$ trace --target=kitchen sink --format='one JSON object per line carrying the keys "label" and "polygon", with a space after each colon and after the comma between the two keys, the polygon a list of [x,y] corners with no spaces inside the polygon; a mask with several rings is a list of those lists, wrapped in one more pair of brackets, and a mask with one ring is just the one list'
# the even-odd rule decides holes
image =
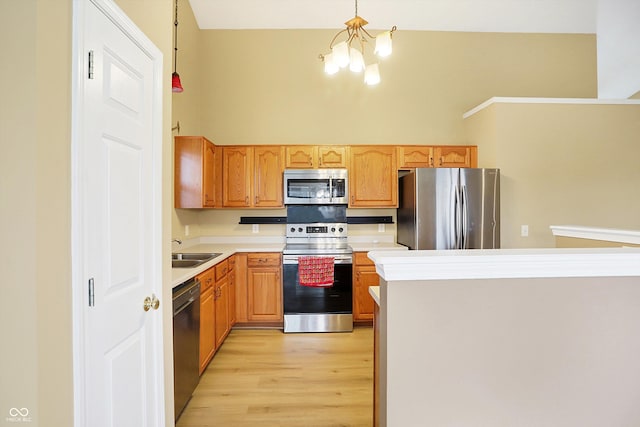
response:
{"label": "kitchen sink", "polygon": [[172,253],[172,268],[190,268],[195,267],[213,259],[221,255],[221,253]]}

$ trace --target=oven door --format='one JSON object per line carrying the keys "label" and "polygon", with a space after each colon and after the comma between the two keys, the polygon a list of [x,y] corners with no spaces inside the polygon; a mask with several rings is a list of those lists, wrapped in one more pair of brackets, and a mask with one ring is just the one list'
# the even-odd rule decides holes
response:
{"label": "oven door", "polygon": [[320,332],[349,331],[353,329],[352,312],[352,255],[334,255],[334,282],[332,287],[307,287],[299,284],[298,261],[299,255],[283,255],[283,304],[285,323],[285,332]]}

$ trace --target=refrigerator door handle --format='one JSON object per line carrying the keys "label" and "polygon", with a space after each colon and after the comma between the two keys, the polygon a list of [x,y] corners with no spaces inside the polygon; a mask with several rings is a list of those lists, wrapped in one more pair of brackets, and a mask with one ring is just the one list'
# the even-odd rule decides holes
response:
{"label": "refrigerator door handle", "polygon": [[469,219],[467,190],[466,186],[462,186],[461,190],[462,198],[462,213],[461,211],[462,218],[461,222],[462,226],[461,239],[462,240],[461,249],[467,249],[468,245],[468,231],[469,233],[468,226],[469,226],[468,221]]}
{"label": "refrigerator door handle", "polygon": [[454,209],[453,213],[454,217],[454,228],[455,244],[453,249],[461,249],[461,217],[460,219],[461,211],[461,201],[460,188],[455,186]]}

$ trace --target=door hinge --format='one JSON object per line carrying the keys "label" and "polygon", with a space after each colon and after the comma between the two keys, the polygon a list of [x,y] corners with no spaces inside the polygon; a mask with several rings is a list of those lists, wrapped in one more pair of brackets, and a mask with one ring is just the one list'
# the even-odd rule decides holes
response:
{"label": "door hinge", "polygon": [[90,278],[88,282],[88,299],[89,307],[93,307],[95,304],[94,282],[94,278]]}
{"label": "door hinge", "polygon": [[94,53],[91,49],[88,53],[88,79],[94,79]]}

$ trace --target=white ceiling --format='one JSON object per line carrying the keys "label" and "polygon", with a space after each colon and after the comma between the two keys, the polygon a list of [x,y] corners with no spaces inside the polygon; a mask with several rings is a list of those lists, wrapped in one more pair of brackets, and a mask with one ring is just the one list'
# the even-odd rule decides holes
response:
{"label": "white ceiling", "polygon": [[[387,29],[395,25],[401,30],[498,32],[579,33],[596,33],[597,0],[358,0],[358,15],[369,21],[368,29]],[[339,29],[343,27],[343,23],[355,15],[355,0],[189,0],[200,29]]]}

